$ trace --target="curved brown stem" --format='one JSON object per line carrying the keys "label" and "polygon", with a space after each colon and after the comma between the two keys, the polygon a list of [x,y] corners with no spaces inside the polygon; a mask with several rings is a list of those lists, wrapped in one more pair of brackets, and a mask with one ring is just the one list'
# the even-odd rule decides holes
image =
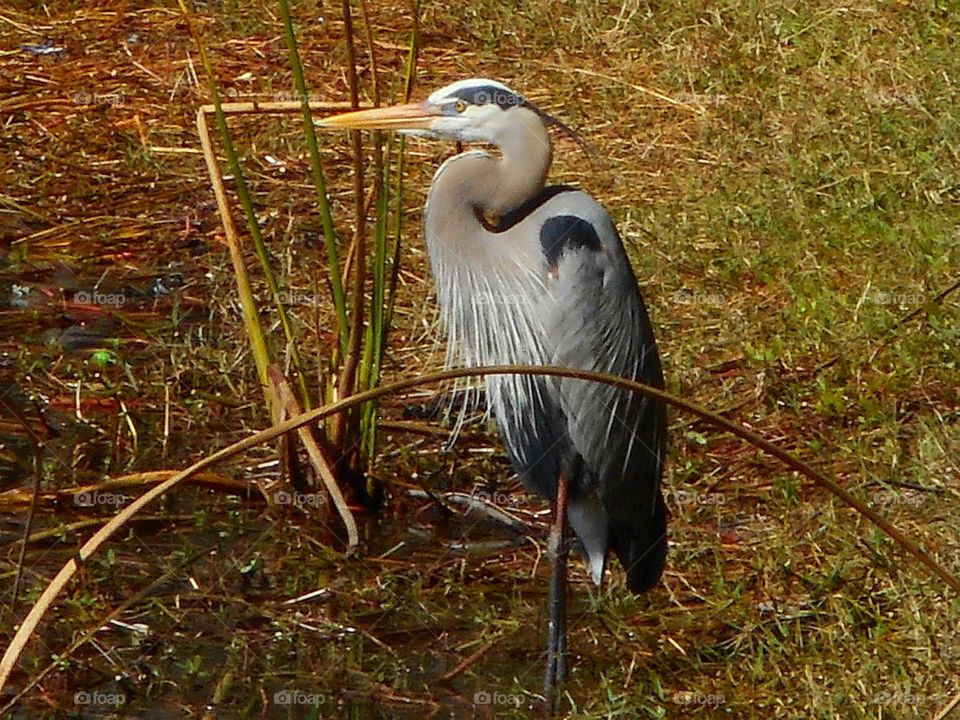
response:
{"label": "curved brown stem", "polygon": [[956,592],[960,593],[960,581],[934,560],[919,546],[871,508],[822,474],[756,433],[692,402],[645,384],[612,375],[568,368],[506,365],[441,371],[399,381],[363,392],[290,419],[235,443],[203,459],[147,492],[125,507],[82,546],[74,559],[69,560],[51,581],[22,623],[0,662],[0,691],[6,683],[29,638],[53,602],[78,569],[78,561],[83,562],[90,558],[124,523],[150,503],[190,476],[219,462],[300,427],[389,394],[430,383],[439,383],[462,377],[511,374],[563,377],[604,383],[659,399],[675,407],[688,411],[741,438],[784,462],[787,466],[805,475],[853,507],[880,528]]}

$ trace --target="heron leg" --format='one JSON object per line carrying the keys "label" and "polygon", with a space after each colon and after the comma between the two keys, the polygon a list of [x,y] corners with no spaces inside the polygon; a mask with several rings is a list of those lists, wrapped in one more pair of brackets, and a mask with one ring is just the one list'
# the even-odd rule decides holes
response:
{"label": "heron leg", "polygon": [[551,563],[551,579],[548,603],[548,638],[547,661],[544,689],[548,709],[552,712],[554,707],[557,686],[566,678],[566,599],[567,569],[566,517],[568,493],[568,482],[564,474],[560,473],[557,486],[557,494],[553,510],[553,519],[548,542],[548,552]]}

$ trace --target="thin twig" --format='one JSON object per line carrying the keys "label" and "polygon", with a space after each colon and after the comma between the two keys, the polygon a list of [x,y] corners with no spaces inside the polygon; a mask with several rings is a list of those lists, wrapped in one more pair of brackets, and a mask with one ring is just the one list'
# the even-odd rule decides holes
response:
{"label": "thin twig", "polygon": [[443,675],[440,680],[444,682],[449,681],[461,674],[477,661],[491,649],[492,649],[500,638],[498,637],[485,643],[477,650],[466,658],[455,667]]}

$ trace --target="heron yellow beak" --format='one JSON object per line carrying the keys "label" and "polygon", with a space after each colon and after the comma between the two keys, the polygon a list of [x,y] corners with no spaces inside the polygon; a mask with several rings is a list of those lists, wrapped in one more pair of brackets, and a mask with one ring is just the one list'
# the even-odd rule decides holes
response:
{"label": "heron yellow beak", "polygon": [[428,110],[426,103],[412,103],[383,108],[355,111],[321,119],[315,121],[316,126],[327,128],[382,130],[428,130],[436,116]]}

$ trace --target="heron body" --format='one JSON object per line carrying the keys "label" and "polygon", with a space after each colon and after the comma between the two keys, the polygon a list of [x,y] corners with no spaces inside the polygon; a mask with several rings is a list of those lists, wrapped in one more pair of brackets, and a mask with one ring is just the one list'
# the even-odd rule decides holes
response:
{"label": "heron body", "polygon": [[[475,366],[502,364],[565,365],[619,375],[663,387],[662,371],[652,328],[620,237],[607,212],[589,194],[562,186],[543,187],[552,156],[549,136],[540,116],[517,101],[499,115],[495,130],[499,155],[474,150],[448,159],[435,174],[426,206],[425,234],[440,305],[449,335],[448,364]],[[512,375],[487,377],[487,396],[515,469],[527,488],[550,500],[556,496],[558,478],[562,472],[570,483],[568,518],[587,555],[594,581],[600,583],[608,549],[613,548],[627,571],[627,585],[636,593],[652,587],[661,575],[666,552],[666,512],[659,486],[666,437],[664,404],[630,392],[585,381]],[[471,94],[503,95],[507,88],[466,81]]]}
{"label": "heron body", "polygon": [[[587,193],[564,186],[544,187],[553,154],[546,125],[563,125],[499,82],[474,78],[447,85],[421,103],[349,113],[320,121],[326,127],[394,129],[415,135],[495,146],[497,153],[474,149],[446,160],[433,178],[425,213],[425,234],[440,307],[449,334],[448,363],[475,366],[507,364],[558,365],[614,374],[663,388],[662,370],[652,327],[619,235],[607,211]],[[545,691],[552,707],[554,686],[565,674],[565,559],[563,533],[567,519],[585,550],[593,580],[600,584],[610,548],[625,567],[627,586],[636,593],[653,587],[661,576],[666,554],[666,511],[660,487],[666,439],[666,412],[663,402],[606,385],[556,377],[503,375],[486,377],[487,398],[516,471],[526,487],[553,503],[551,614]]]}

